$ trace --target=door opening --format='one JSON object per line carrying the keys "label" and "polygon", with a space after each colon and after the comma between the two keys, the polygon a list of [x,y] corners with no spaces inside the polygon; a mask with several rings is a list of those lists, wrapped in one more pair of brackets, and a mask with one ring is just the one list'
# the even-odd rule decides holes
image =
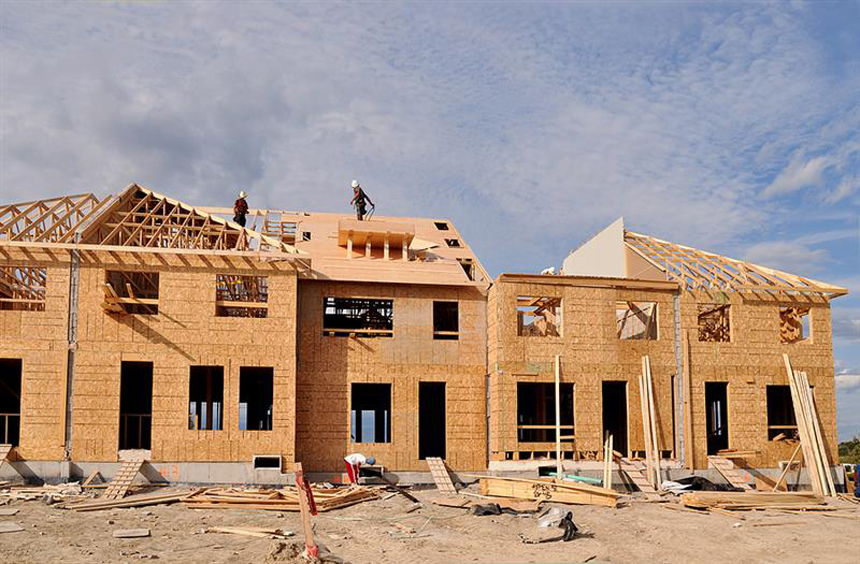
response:
{"label": "door opening", "polygon": [[429,457],[438,457],[444,459],[446,455],[446,424],[445,401],[445,382],[419,382],[419,459],[423,460]]}
{"label": "door opening", "polygon": [[22,361],[18,359],[0,359],[0,444],[8,444],[18,447],[20,438],[21,393],[22,373]]}
{"label": "door opening", "polygon": [[705,389],[706,420],[707,428],[707,455],[716,455],[720,449],[729,449],[728,429],[727,390],[728,383],[724,382],[705,382]]}
{"label": "door opening", "polygon": [[129,362],[123,361],[121,367],[120,417],[119,449],[151,449],[151,442],[152,388],[153,384],[153,364],[149,362]]}
{"label": "door opening", "polygon": [[627,396],[627,381],[602,381],[602,409],[604,438],[611,433],[613,437],[613,448],[625,456],[628,456],[628,419]]}

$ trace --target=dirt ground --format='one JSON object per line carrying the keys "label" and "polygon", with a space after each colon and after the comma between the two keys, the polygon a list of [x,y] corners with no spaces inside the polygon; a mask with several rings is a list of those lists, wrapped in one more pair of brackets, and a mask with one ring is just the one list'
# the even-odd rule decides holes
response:
{"label": "dirt ground", "polygon": [[[519,534],[534,538],[561,530],[538,529],[535,515],[472,516],[467,509],[441,507],[430,502],[439,495],[434,489],[414,492],[422,501],[422,508],[406,513],[413,504],[399,495],[314,516],[315,538],[333,554],[352,564],[418,562],[430,564],[455,563],[672,563],[709,562],[780,563],[860,563],[860,506],[843,501],[830,502],[840,507],[841,517],[809,513],[794,515],[774,510],[739,513],[742,518],[723,514],[700,515],[666,509],[659,504],[634,501],[616,509],[585,506],[558,506],[571,511],[582,535],[571,541],[524,545]],[[191,509],[180,504],[79,513],[50,506],[38,501],[14,501],[2,507],[19,509],[15,516],[0,516],[0,522],[15,522],[24,528],[24,532],[0,533],[0,563],[118,563],[148,561],[209,564],[224,563],[300,563],[295,555],[301,548],[302,533],[299,514],[256,510],[220,509]],[[207,526],[273,526],[297,533],[293,542],[202,532]],[[148,527],[152,537],[135,539],[112,538],[112,530]]]}

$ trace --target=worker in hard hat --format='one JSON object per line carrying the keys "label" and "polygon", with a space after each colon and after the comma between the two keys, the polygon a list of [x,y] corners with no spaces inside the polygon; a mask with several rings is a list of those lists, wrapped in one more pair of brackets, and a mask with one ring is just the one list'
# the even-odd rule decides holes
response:
{"label": "worker in hard hat", "polygon": [[243,191],[241,191],[238,198],[234,204],[234,221],[243,227],[246,225],[246,218],[249,208],[246,199],[247,194]]}
{"label": "worker in hard hat", "polygon": [[349,482],[353,484],[357,484],[359,479],[360,466],[364,464],[373,465],[377,462],[374,457],[366,457],[360,453],[353,453],[344,458],[346,465]]}
{"label": "worker in hard hat", "polygon": [[366,217],[367,206],[368,202],[372,208],[376,208],[374,204],[361,187],[358,180],[353,180],[351,184],[354,192],[354,195],[351,201],[351,205],[355,206],[357,219],[360,221]]}

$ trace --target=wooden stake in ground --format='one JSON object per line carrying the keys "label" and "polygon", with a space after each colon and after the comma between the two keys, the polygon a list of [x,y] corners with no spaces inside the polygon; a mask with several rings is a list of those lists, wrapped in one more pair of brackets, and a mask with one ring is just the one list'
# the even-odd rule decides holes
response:
{"label": "wooden stake in ground", "polygon": [[295,477],[299,500],[306,545],[304,553],[306,557],[317,559],[319,555],[319,549],[314,540],[310,516],[317,513],[312,510],[313,504],[312,492],[308,480],[304,477],[301,462],[296,463]]}

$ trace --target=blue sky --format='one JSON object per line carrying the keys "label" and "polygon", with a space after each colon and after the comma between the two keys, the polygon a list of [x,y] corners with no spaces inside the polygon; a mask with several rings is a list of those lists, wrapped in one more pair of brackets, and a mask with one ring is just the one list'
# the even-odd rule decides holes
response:
{"label": "blue sky", "polygon": [[566,253],[621,214],[631,229],[845,286],[853,293],[833,303],[840,437],[860,433],[860,39],[860,2],[716,4],[648,3],[376,3],[66,2],[0,2],[0,190],[3,202],[89,191],[102,195],[136,182],[200,205],[229,205],[238,189],[249,191],[251,205],[322,211],[348,210],[349,180],[359,177],[382,213],[452,218],[490,271],[534,271],[560,263]]}

